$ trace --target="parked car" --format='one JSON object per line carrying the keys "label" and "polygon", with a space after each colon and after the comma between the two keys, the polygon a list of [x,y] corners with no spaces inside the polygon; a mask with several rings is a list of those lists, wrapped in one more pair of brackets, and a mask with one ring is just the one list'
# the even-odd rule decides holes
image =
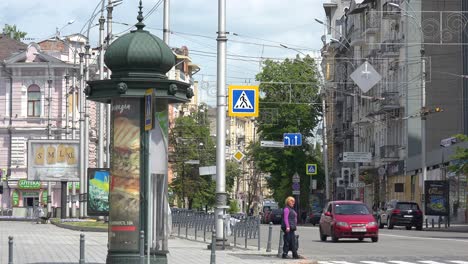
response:
{"label": "parked car", "polygon": [[389,202],[388,202],[380,212],[377,220],[380,228],[382,228],[386,225],[388,229],[392,229],[396,226],[405,226],[408,231],[414,226],[418,230],[422,230],[423,224],[423,214],[419,206],[416,202],[410,202],[398,201],[394,200]]}
{"label": "parked car", "polygon": [[283,209],[273,209],[269,215],[269,222],[272,222],[274,224],[281,224],[283,213]]}
{"label": "parked car", "polygon": [[326,241],[328,236],[330,236],[332,241],[336,242],[341,238],[356,238],[362,242],[365,238],[370,238],[374,242],[378,242],[378,227],[373,215],[364,203],[356,201],[331,201],[326,206],[320,220],[319,229],[320,237],[321,241]]}

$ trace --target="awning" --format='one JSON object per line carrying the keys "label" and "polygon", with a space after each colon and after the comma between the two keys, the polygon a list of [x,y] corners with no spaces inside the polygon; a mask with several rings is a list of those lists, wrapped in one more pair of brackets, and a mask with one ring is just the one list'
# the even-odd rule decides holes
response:
{"label": "awning", "polygon": [[363,3],[361,4],[352,5],[350,10],[349,13],[350,14],[355,14],[363,12],[366,8],[367,10],[368,4],[365,4]]}

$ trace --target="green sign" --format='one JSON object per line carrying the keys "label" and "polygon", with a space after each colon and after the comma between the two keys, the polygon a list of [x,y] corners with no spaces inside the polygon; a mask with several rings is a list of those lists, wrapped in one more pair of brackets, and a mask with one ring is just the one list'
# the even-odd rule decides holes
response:
{"label": "green sign", "polygon": [[[75,184],[75,189],[78,190],[80,189],[80,184],[81,183],[77,182]],[[71,190],[72,190],[73,183],[72,182],[68,182],[68,189]]]}
{"label": "green sign", "polygon": [[13,207],[18,207],[19,205],[19,194],[17,190],[14,190],[12,194],[12,203]]}
{"label": "green sign", "polygon": [[23,197],[39,197],[39,193],[37,192],[22,192]]}
{"label": "green sign", "polygon": [[41,182],[39,181],[30,181],[22,179],[18,181],[18,189],[29,190],[33,190],[40,189],[41,187]]}
{"label": "green sign", "polygon": [[45,206],[47,204],[48,200],[48,191],[46,190],[45,189],[42,193],[42,202]]}

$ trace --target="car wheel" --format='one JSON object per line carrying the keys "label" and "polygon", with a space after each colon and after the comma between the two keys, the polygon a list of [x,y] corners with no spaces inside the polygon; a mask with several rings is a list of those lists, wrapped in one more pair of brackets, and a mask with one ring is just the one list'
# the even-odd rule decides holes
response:
{"label": "car wheel", "polygon": [[358,238],[359,241],[363,241],[365,239],[363,238]]}
{"label": "car wheel", "polygon": [[339,239],[335,234],[334,230],[332,228],[331,233],[331,238],[332,242],[338,242]]}
{"label": "car wheel", "polygon": [[372,242],[376,243],[374,242],[378,242],[378,237],[373,237],[371,238]]}
{"label": "car wheel", "polygon": [[411,230],[412,228],[412,226],[406,226],[406,230]]}
{"label": "car wheel", "polygon": [[319,229],[320,237],[321,242],[322,241],[326,241],[327,240],[327,236],[323,234],[321,226]]}
{"label": "car wheel", "polygon": [[417,227],[416,225],[416,230],[420,231],[424,228],[423,227],[422,225],[418,225]]}
{"label": "car wheel", "polygon": [[390,216],[387,220],[387,228],[389,229],[393,229],[394,227],[394,226],[391,222]]}
{"label": "car wheel", "polygon": [[378,225],[380,229],[384,228],[384,224],[381,222],[381,218],[379,216],[378,221]]}

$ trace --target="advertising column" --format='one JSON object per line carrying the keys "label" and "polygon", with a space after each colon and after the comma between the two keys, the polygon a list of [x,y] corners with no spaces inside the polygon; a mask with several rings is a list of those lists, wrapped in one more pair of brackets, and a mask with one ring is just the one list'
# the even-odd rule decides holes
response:
{"label": "advertising column", "polygon": [[139,246],[140,214],[140,170],[142,161],[141,158],[141,129],[142,125],[140,112],[141,104],[141,98],[118,98],[112,100],[111,112],[113,136],[111,144],[112,153],[110,168],[111,179],[110,190],[109,235],[109,251],[126,252],[138,252]]}

